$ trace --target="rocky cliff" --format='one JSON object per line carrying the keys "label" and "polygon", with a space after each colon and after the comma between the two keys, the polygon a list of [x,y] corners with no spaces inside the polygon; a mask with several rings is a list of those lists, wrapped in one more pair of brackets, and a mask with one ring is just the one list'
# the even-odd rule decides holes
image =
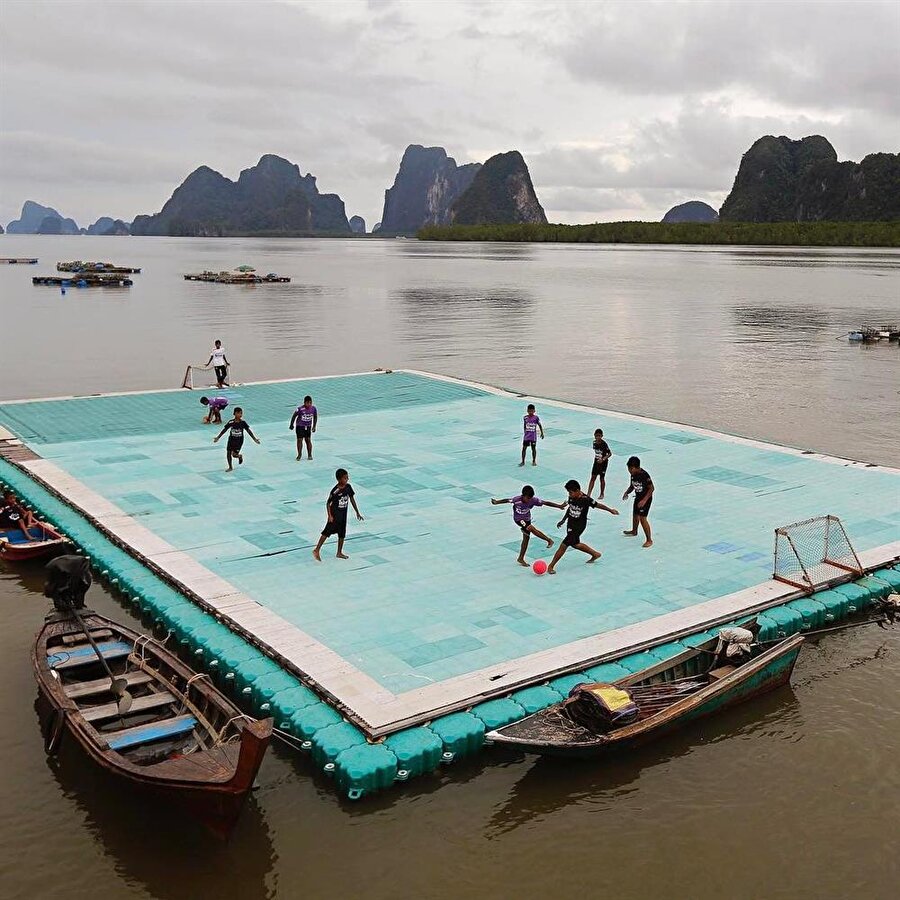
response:
{"label": "rocky cliff", "polygon": [[510,151],[493,156],[487,160],[478,172],[467,190],[460,196],[451,209],[451,221],[455,224],[465,225],[521,223],[547,223],[546,215],[537,198],[527,166],[519,151]]}
{"label": "rocky cliff", "polygon": [[706,203],[701,201],[688,201],[672,208],[665,214],[661,221],[665,223],[685,223],[689,222],[710,223],[718,221],[718,212]]}
{"label": "rocky cliff", "polygon": [[213,236],[271,234],[349,233],[350,229],[342,200],[336,194],[319,194],[315,177],[309,174],[302,176],[298,166],[278,156],[264,155],[256,166],[243,170],[235,183],[207,166],[201,166],[187,177],[157,215],[136,217],[131,227],[131,234],[197,236]]}
{"label": "rocky cliff", "polygon": [[366,234],[366,224],[364,219],[361,216],[355,215],[349,219],[349,226],[352,232],[356,234]]}
{"label": "rocky cliff", "polygon": [[742,158],[734,184],[720,211],[720,218],[725,221],[771,222],[784,221],[884,221],[900,219],[900,154],[878,153],[867,156],[860,162],[838,162],[835,150],[823,136],[810,136],[797,141],[784,137],[765,136],[756,141]]}
{"label": "rocky cliff", "polygon": [[393,186],[385,191],[385,200],[380,231],[384,233],[401,233],[412,234],[425,225],[441,225],[449,223],[452,204],[470,185],[480,167],[478,163],[459,165],[440,147],[424,147],[420,145],[410,145],[405,149]]}
{"label": "rocky cliff", "polygon": [[87,235],[126,235],[130,234],[130,226],[122,220],[106,216],[102,216],[86,229]]}
{"label": "rocky cliff", "polygon": [[13,234],[79,234],[83,232],[73,219],[64,217],[54,209],[29,200],[23,204],[20,218],[11,222],[7,225],[7,232]]}

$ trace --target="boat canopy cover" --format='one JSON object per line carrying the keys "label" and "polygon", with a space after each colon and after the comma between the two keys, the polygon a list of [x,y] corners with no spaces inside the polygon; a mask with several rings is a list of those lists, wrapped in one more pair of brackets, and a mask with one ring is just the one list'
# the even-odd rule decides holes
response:
{"label": "boat canopy cover", "polygon": [[92,575],[89,561],[85,557],[71,554],[57,557],[46,564],[47,576],[44,591],[45,596],[53,600],[57,610],[64,612],[73,607],[84,608],[84,598],[92,582]]}

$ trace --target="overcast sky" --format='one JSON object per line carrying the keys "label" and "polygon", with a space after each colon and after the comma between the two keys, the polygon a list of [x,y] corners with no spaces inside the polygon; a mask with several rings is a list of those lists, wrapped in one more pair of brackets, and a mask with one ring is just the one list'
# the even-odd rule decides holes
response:
{"label": "overcast sky", "polygon": [[584,222],[632,218],[657,219],[674,203],[701,198],[718,207],[731,185],[742,152],[761,134],[826,135],[842,159],[858,159],[873,151],[900,151],[900,3],[862,0],[823,2],[602,2],[498,0],[330,0],[326,2],[135,0],[120,2],[5,0],[0,5],[0,222],[16,218],[25,198],[45,203],[85,225],[103,214],[130,220],[138,213],[156,212],[190,171],[205,163],[232,179],[266,152],[282,155],[317,177],[320,191],[338,193],[371,227],[381,216],[384,195],[407,144],[442,145],[459,162],[482,161],[494,153],[519,148],[528,162],[538,195],[551,221]]}

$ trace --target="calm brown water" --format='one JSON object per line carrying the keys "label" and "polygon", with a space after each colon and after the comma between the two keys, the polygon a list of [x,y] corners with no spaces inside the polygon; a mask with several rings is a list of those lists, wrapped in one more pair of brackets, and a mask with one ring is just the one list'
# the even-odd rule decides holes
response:
{"label": "calm brown water", "polygon": [[[240,381],[360,370],[381,366],[414,367],[900,466],[896,429],[900,416],[900,351],[894,346],[856,347],[836,339],[858,324],[900,320],[900,252],[417,244],[411,241],[226,241],[2,236],[2,256],[38,255],[39,267],[0,267],[0,320],[4,361],[0,395],[6,398],[178,386],[187,361],[204,362],[214,337],[222,337]],[[361,804],[343,803],[303,757],[279,748],[267,758],[250,806],[227,847],[110,786],[75,752],[47,761],[33,706],[36,694],[27,651],[46,609],[39,566],[0,569],[0,811],[0,897],[262,898],[267,897],[537,897],[556,896],[795,898],[894,897],[900,874],[895,838],[900,822],[900,631],[860,628],[808,643],[789,688],[670,738],[614,764],[568,766],[489,753]],[[32,288],[30,277],[72,257],[145,266],[130,291]],[[291,285],[232,287],[186,283],[179,276],[191,270],[232,268],[244,262],[294,277]],[[101,612],[127,622],[129,614],[96,585],[89,600]]]}

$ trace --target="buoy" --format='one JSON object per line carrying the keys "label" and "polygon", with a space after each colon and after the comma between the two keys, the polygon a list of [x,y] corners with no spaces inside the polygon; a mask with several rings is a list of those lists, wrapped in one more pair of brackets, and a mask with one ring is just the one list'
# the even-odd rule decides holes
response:
{"label": "buoy", "polygon": [[547,563],[543,560],[538,559],[533,562],[532,567],[533,572],[537,575],[542,575],[546,573],[548,568]]}

